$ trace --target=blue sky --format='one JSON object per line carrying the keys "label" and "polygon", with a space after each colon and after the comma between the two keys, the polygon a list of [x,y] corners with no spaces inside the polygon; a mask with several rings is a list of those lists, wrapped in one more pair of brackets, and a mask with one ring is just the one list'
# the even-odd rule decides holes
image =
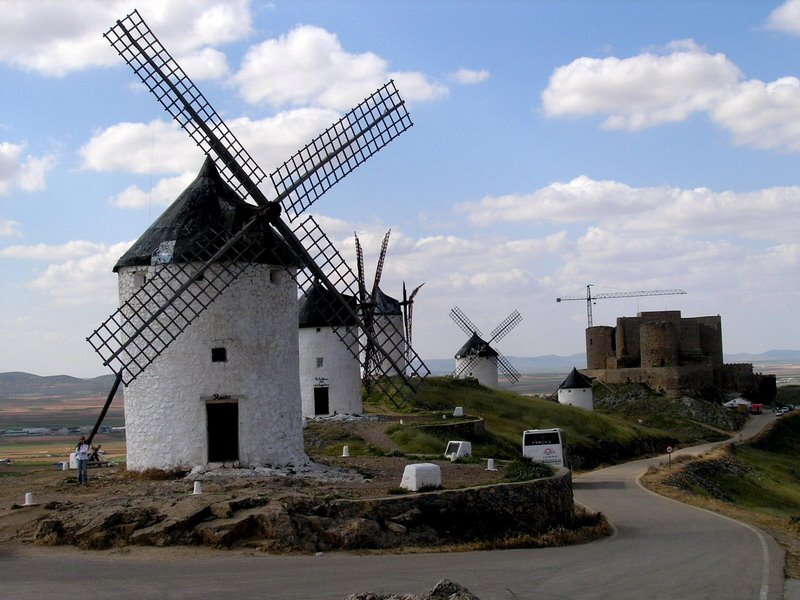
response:
{"label": "blue sky", "polygon": [[599,300],[594,307],[595,325],[644,310],[680,309],[685,316],[721,314],[726,354],[798,347],[800,336],[800,181],[800,1],[574,1],[348,2],[0,0],[0,369],[91,376],[105,371],[84,338],[116,307],[115,261],[198,172],[203,158],[101,37],[114,21],[137,9],[267,173],[391,76],[408,102],[415,126],[333,188],[311,208],[344,255],[354,261],[353,231],[358,231],[371,272],[383,232],[393,228],[382,286],[391,296],[425,281],[415,306],[414,347],[423,358],[451,357],[465,340],[447,313],[456,304],[486,332],[517,308],[524,321],[497,346],[506,355],[570,354],[584,350],[585,302],[555,303],[555,297],[582,293],[590,282],[596,292],[683,288],[687,295]]}

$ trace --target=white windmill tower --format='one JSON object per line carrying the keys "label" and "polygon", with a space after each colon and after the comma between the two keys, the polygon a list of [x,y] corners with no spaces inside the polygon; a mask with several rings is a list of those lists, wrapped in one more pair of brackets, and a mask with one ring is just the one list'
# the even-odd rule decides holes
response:
{"label": "white windmill tower", "polygon": [[415,288],[409,296],[406,292],[405,282],[403,285],[403,301],[399,301],[385,293],[379,286],[385,261],[391,229],[385,235],[382,242],[371,292],[367,293],[363,253],[358,235],[354,233],[357,258],[359,299],[359,307],[365,326],[374,328],[376,344],[365,339],[365,350],[360,358],[362,374],[365,387],[369,392],[374,381],[381,378],[388,369],[389,363],[393,362],[403,368],[410,359],[405,354],[406,349],[411,349],[411,330],[414,298],[423,284]]}
{"label": "white windmill tower", "polygon": [[482,333],[466,316],[458,307],[454,307],[449,313],[451,318],[469,337],[467,341],[455,355],[456,366],[452,376],[460,378],[471,377],[476,378],[481,385],[494,388],[499,387],[498,371],[502,372],[510,382],[515,383],[519,378],[520,374],[506,358],[490,345],[501,339],[522,320],[520,313],[515,310],[492,331],[488,342],[482,339]]}
{"label": "white windmill tower", "polygon": [[335,306],[332,298],[327,297],[330,293],[319,285],[313,285],[309,291],[301,297],[299,313],[299,337],[300,379],[303,417],[336,414],[358,414],[362,412],[360,363],[340,338],[341,334],[353,337],[359,335],[355,315],[357,301],[354,297],[346,297],[352,311],[332,311],[331,307]]}
{"label": "white windmill tower", "polygon": [[571,372],[558,388],[558,403],[574,406],[588,410],[593,410],[593,401],[592,378],[586,376],[581,373],[574,367]]}
{"label": "white windmill tower", "polygon": [[[134,10],[104,35],[161,103],[209,157],[197,179],[119,262],[121,307],[86,338],[117,377],[88,441],[95,435],[121,382],[125,385],[129,469],[188,467],[229,460],[246,466],[298,464],[307,460],[302,448],[301,407],[298,363],[297,288],[307,292],[314,283],[328,292],[321,296],[332,304],[323,314],[349,313],[369,341],[375,342],[375,325],[366,328],[347,297],[354,297],[357,279],[312,217],[300,215],[335,183],[412,125],[409,116],[391,81],[344,116],[269,176],[278,198],[270,202],[258,186],[268,178]],[[393,376],[380,379],[388,396],[400,402],[429,372],[417,355],[406,347],[402,349],[412,359],[400,368],[390,360]],[[360,336],[348,336],[345,329],[333,327],[343,342],[357,344],[349,349],[355,357],[363,350]]]}

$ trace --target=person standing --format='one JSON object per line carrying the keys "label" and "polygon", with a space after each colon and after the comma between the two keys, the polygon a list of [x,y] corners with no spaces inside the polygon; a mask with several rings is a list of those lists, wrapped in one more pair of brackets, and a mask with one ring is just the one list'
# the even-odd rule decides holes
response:
{"label": "person standing", "polygon": [[78,469],[78,484],[88,484],[88,475],[87,470],[89,459],[90,446],[86,441],[85,437],[81,436],[75,450]]}

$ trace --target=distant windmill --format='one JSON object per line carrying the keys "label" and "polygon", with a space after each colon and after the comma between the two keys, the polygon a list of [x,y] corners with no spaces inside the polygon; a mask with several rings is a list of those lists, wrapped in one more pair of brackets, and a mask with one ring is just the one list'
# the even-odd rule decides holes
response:
{"label": "distant windmill", "polygon": [[498,387],[498,370],[504,374],[509,381],[514,382],[518,381],[520,375],[510,362],[489,344],[499,341],[506,335],[523,319],[516,309],[491,332],[488,342],[482,339],[482,333],[456,305],[449,313],[452,320],[470,337],[456,355],[456,366],[453,377],[475,376],[481,384],[490,387]]}
{"label": "distant windmill", "polygon": [[[297,288],[306,293],[316,284],[330,305],[323,315],[349,314],[363,334],[350,336],[349,327],[332,327],[356,357],[363,349],[362,339],[374,345],[377,334],[393,340],[395,330],[378,322],[366,327],[348,297],[356,297],[356,278],[313,218],[300,215],[331,187],[413,124],[392,81],[383,86],[278,168],[270,177],[277,199],[269,201],[258,186],[268,178],[135,10],[105,33],[107,39],[171,115],[209,157],[197,180],[145,233],[119,263],[121,306],[86,339],[116,375],[115,383],[89,439],[94,436],[120,383],[125,383],[129,468],[167,468],[231,460],[244,464],[291,463],[303,460],[297,356]],[[385,344],[377,346],[387,370],[375,381],[398,405],[430,371],[406,345],[394,349]],[[263,323],[274,323],[275,331],[255,330]],[[129,421],[129,405],[139,413]]]}
{"label": "distant windmill", "polygon": [[411,349],[410,337],[414,298],[421,285],[414,289],[409,297],[406,293],[405,282],[403,286],[403,301],[401,302],[383,292],[380,287],[380,283],[391,233],[391,229],[385,233],[381,246],[371,292],[367,291],[363,251],[358,235],[354,234],[357,258],[359,290],[359,306],[361,317],[367,328],[372,327],[379,330],[373,340],[365,340],[364,344],[365,348],[362,354],[362,375],[365,387],[369,390],[376,377],[380,377],[385,368],[384,362],[387,352],[399,364],[404,364],[410,357],[403,355],[402,348]]}
{"label": "distant windmill", "polygon": [[579,300],[587,302],[587,306],[588,328],[593,326],[592,306],[594,300],[612,298],[636,297],[687,294],[683,289],[652,290],[603,293],[592,296],[591,291],[592,284],[586,285],[586,292],[585,296],[570,296],[557,298],[556,302]]}

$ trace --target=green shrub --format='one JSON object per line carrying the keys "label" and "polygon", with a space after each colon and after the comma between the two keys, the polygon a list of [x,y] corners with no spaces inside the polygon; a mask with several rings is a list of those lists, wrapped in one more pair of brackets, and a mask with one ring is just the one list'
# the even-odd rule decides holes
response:
{"label": "green shrub", "polygon": [[553,468],[547,465],[529,460],[517,458],[510,462],[506,469],[504,478],[509,481],[526,481],[548,477],[552,476],[555,472]]}

